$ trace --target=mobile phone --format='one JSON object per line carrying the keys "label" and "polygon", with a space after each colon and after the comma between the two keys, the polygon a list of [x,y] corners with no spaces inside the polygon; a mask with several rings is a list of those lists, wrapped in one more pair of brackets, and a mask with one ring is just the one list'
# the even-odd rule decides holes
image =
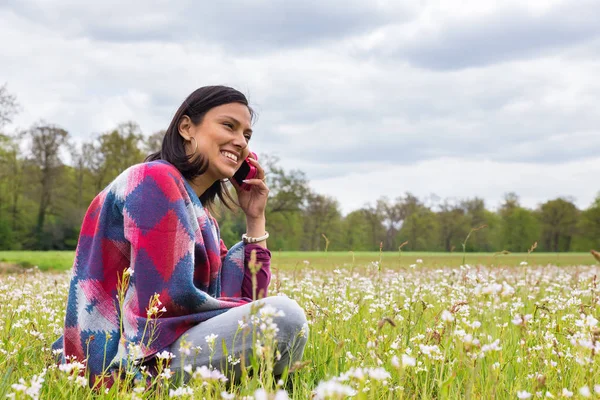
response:
{"label": "mobile phone", "polygon": [[[243,180],[248,179],[252,179],[256,177],[257,173],[257,168],[248,161],[248,156],[242,163],[240,167],[236,172],[233,177],[238,185],[244,190],[248,191],[252,189],[252,185],[249,185],[243,182]],[[257,160],[258,158],[254,152],[250,152],[254,159]]]}

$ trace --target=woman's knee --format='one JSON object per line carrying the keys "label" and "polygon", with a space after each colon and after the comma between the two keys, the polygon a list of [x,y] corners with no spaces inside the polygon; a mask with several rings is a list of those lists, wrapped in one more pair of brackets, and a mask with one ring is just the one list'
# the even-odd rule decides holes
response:
{"label": "woman's knee", "polygon": [[274,296],[263,299],[265,303],[270,305],[277,310],[282,312],[284,316],[277,317],[275,321],[279,329],[280,336],[285,336],[289,340],[295,339],[301,341],[306,341],[308,334],[308,325],[305,312],[298,304],[295,300],[289,298],[284,296]]}

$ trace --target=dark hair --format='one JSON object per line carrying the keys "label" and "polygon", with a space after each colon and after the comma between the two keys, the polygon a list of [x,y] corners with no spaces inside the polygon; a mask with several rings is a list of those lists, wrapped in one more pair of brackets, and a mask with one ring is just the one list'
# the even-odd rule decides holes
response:
{"label": "dark hair", "polygon": [[[232,103],[240,103],[247,106],[253,120],[255,111],[248,105],[248,101],[244,94],[235,89],[225,86],[206,86],[197,89],[186,98],[175,114],[167,130],[163,139],[161,150],[146,157],[145,162],[160,160],[167,161],[176,167],[187,180],[191,180],[196,177],[205,173],[208,167],[208,160],[201,156],[192,161],[194,154],[190,155],[186,154],[184,139],[179,133],[179,124],[183,116],[188,116],[195,125],[200,124],[208,111],[213,108],[222,105]],[[231,209],[232,198],[224,182],[217,181],[199,197],[203,205],[211,209],[216,197],[228,208]]]}

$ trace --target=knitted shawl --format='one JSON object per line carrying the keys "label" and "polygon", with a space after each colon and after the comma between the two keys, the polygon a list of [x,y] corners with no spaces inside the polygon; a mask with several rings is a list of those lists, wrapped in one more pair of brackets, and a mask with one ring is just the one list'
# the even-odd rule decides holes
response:
{"label": "knitted shawl", "polygon": [[[228,251],[220,237],[218,225],[205,209],[189,184],[175,167],[168,162],[160,160],[132,166],[122,173],[93,200],[84,217],[76,252],[68,297],[63,335],[53,345],[54,349],[63,349],[62,362],[71,360],[82,361],[86,359],[91,385],[102,373],[109,375],[130,360],[146,360],[172,343],[192,326],[224,312],[231,308],[248,303],[252,299],[240,296],[244,275],[244,246],[239,242]],[[126,275],[129,280],[122,304],[118,301],[118,285]],[[157,308],[148,313],[149,303],[158,294]]]}

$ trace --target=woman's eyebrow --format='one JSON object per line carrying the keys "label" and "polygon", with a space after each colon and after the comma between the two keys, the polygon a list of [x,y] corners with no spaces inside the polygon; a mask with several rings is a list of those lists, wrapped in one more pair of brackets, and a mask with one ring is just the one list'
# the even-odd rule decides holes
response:
{"label": "woman's eyebrow", "polygon": [[[231,119],[236,125],[241,125],[240,121],[239,121],[235,118],[228,115],[222,115],[219,117]],[[253,133],[252,129],[250,128],[248,128],[244,131],[246,132]]]}

